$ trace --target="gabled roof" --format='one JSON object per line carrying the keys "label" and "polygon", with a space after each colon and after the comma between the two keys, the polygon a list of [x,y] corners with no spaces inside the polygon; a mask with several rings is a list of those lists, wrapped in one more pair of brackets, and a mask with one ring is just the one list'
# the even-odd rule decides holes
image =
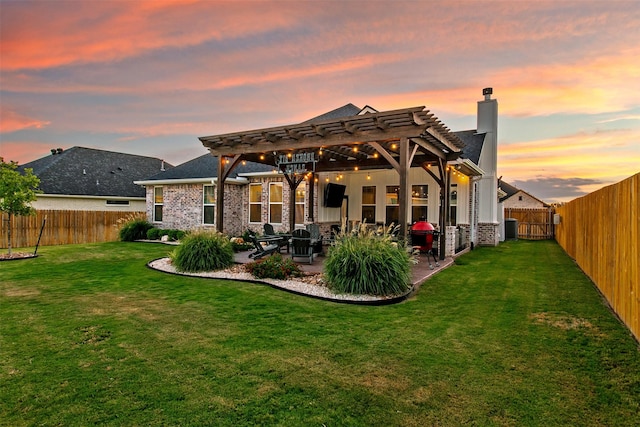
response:
{"label": "gabled roof", "polygon": [[536,200],[545,206],[549,206],[550,205],[527,192],[509,184],[504,181],[500,180],[499,183],[499,187],[506,195],[498,200],[502,202],[510,198],[518,193],[523,193]]}
{"label": "gabled roof", "polygon": [[19,166],[20,172],[26,168],[32,168],[34,173],[40,180],[40,189],[45,194],[91,196],[140,197],[145,197],[145,190],[132,182],[155,174],[163,168],[168,171],[173,166],[157,158],[122,153],[82,147],[73,147],[66,150],[56,151],[56,153]]}
{"label": "gabled roof", "polygon": [[[171,169],[156,174],[150,177],[145,177],[144,182],[153,181],[180,180],[193,179],[212,179],[217,178],[218,164],[218,157],[210,154],[205,154],[196,158],[181,164]],[[261,172],[271,172],[276,167],[268,165],[251,162],[247,162],[244,164],[240,164],[232,170],[228,178],[236,178],[241,174]]]}
{"label": "gabled roof", "polygon": [[362,110],[362,109],[358,107],[351,103],[350,103],[343,106],[330,111],[320,115],[312,118],[301,123],[309,123],[338,118],[358,115]]}
{"label": "gabled roof", "polygon": [[499,183],[499,187],[504,191],[505,195],[505,196],[500,199],[501,202],[509,198],[522,190],[519,189],[511,185],[504,181],[500,181]]}
{"label": "gabled roof", "polygon": [[464,131],[453,132],[465,143],[461,157],[466,158],[470,160],[477,165],[478,165],[484,142],[485,137],[485,133],[478,134],[476,130],[468,130]]}

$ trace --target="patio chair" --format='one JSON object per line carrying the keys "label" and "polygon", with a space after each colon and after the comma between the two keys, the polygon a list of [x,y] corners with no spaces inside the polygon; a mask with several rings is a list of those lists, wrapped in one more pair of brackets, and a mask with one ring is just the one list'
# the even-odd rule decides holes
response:
{"label": "patio chair", "polygon": [[289,254],[289,236],[276,234],[273,227],[270,223],[264,223],[263,226],[263,233],[265,238],[273,238],[274,242],[278,244],[279,250],[285,246]]}
{"label": "patio chair", "polygon": [[313,247],[314,253],[322,253],[323,249],[322,247],[323,239],[318,224],[306,224],[306,230],[310,233],[310,237],[312,241],[312,245]]}
{"label": "patio chair", "polygon": [[313,256],[314,254],[311,236],[307,230],[303,229],[297,229],[292,233],[291,246],[291,255],[292,259],[299,257],[304,258],[308,258],[309,264],[313,264]]}
{"label": "patio chair", "polygon": [[255,251],[249,255],[249,258],[254,259],[258,259],[263,257],[274,253],[279,252],[279,245],[275,242],[264,241],[266,242],[260,242],[257,237],[253,232],[249,230],[248,235],[251,242],[254,246]]}

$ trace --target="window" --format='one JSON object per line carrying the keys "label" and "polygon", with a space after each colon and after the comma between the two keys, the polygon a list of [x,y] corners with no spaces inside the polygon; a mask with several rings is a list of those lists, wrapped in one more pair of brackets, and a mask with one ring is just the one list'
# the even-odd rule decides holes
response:
{"label": "window", "polygon": [[385,225],[388,226],[392,223],[396,225],[399,224],[399,203],[398,199],[399,193],[399,186],[396,185],[392,186],[386,186],[386,196],[385,198],[386,202]]}
{"label": "window", "polygon": [[523,200],[523,196],[521,194],[519,197],[518,195],[518,200],[521,201]]}
{"label": "window", "polygon": [[262,223],[262,184],[250,184],[249,193],[249,223]]}
{"label": "window", "polygon": [[216,206],[215,207],[216,198],[216,187],[213,185],[204,185],[203,198],[203,224],[214,225]]}
{"label": "window", "polygon": [[271,183],[269,187],[269,223],[274,224],[282,224],[283,197],[283,188],[282,183]]}
{"label": "window", "polygon": [[450,225],[456,225],[457,223],[457,184],[451,184],[450,189]]}
{"label": "window", "polygon": [[412,214],[411,219],[412,223],[421,220],[427,220],[428,216],[428,185],[412,185]]}
{"label": "window", "polygon": [[130,205],[129,201],[127,200],[106,200],[106,205],[128,206]]}
{"label": "window", "polygon": [[305,197],[306,191],[304,182],[296,189],[295,200],[295,224],[304,224],[305,202]]}
{"label": "window", "polygon": [[153,222],[162,222],[163,218],[163,186],[155,186],[154,189],[154,201]]}
{"label": "window", "polygon": [[362,186],[362,221],[371,224],[375,224],[376,220],[375,218],[376,188],[375,186]]}

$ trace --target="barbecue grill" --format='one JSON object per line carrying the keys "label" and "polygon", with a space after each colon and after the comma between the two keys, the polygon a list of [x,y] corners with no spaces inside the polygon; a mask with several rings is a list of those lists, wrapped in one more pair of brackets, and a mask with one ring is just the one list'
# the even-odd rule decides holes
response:
{"label": "barbecue grill", "polygon": [[[419,250],[421,253],[425,253],[432,256],[436,266],[440,266],[433,252],[433,245],[434,237],[438,237],[439,233],[435,229],[432,224],[426,221],[417,221],[411,228],[411,233],[412,247]],[[430,261],[429,267],[433,269],[433,265]]]}

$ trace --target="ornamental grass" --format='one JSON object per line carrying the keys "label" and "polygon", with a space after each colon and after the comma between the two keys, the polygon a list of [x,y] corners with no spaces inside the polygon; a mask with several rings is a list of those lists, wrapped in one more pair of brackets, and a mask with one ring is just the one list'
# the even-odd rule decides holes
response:
{"label": "ornamental grass", "polygon": [[171,252],[170,257],[177,271],[186,272],[199,272],[220,270],[230,267],[234,262],[234,255],[232,246],[227,236],[217,232],[202,230],[187,234],[182,241],[181,245]]}
{"label": "ornamental grass", "polygon": [[383,296],[389,296],[402,294],[408,291],[411,274],[411,258],[402,245],[395,242],[386,234],[378,236],[362,227],[357,232],[349,234],[342,234],[338,236],[334,245],[329,248],[327,258],[324,267],[324,274],[328,285],[335,293],[365,294]]}

